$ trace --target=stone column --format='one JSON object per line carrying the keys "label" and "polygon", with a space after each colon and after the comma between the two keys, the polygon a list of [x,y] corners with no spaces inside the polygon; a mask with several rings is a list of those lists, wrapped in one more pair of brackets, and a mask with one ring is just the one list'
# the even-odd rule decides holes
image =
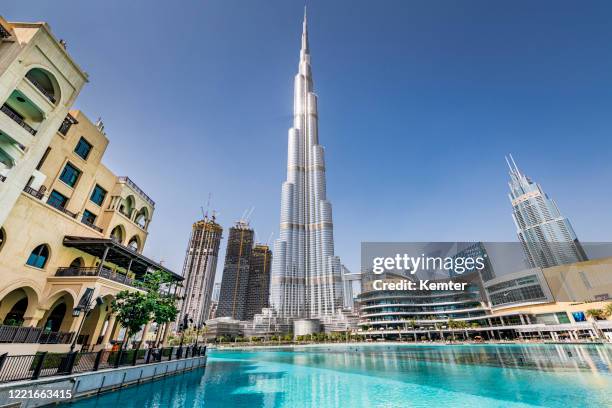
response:
{"label": "stone column", "polygon": [[25,327],[37,327],[38,324],[43,317],[46,311],[46,310],[37,308],[32,311],[28,313],[27,311],[23,318],[24,320],[22,326]]}
{"label": "stone column", "polygon": [[103,337],[102,345],[103,349],[108,349],[111,345],[110,340],[111,342],[111,336],[115,328],[116,319],[116,315],[115,314],[111,314],[109,318],[107,327]]}

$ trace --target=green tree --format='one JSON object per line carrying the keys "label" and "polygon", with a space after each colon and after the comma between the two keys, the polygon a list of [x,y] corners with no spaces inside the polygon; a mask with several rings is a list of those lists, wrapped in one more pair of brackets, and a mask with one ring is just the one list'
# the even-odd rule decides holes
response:
{"label": "green tree", "polygon": [[588,316],[596,320],[604,320],[606,316],[604,310],[600,309],[590,309],[586,311],[587,316]]}
{"label": "green tree", "polygon": [[145,293],[125,290],[118,293],[111,306],[112,310],[116,313],[118,322],[127,329],[124,345],[125,347],[130,336],[138,332],[148,322],[152,320],[160,325],[175,320],[178,313],[175,296],[162,291],[163,286],[172,282],[173,278],[170,274],[164,271],[154,271],[146,275],[142,283]]}
{"label": "green tree", "polygon": [[125,347],[130,336],[138,332],[151,318],[154,310],[154,306],[149,297],[141,292],[131,291],[126,290],[118,293],[113,301],[111,306],[116,315],[116,320],[127,330],[125,335],[123,347]]}
{"label": "green tree", "polygon": [[606,317],[612,317],[612,303],[608,303],[605,307],[604,310]]}

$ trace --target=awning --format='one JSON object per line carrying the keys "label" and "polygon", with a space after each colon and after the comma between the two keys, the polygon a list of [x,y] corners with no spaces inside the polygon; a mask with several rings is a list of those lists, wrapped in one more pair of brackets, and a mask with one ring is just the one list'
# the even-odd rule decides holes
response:
{"label": "awning", "polygon": [[73,236],[65,236],[63,240],[64,246],[78,249],[86,253],[102,259],[107,248],[109,248],[104,261],[112,263],[123,268],[128,269],[138,277],[144,276],[148,270],[162,270],[172,275],[178,281],[182,281],[184,278],[156,262],[148,258],[132,249],[121,244],[112,239],[106,238],[83,237]]}

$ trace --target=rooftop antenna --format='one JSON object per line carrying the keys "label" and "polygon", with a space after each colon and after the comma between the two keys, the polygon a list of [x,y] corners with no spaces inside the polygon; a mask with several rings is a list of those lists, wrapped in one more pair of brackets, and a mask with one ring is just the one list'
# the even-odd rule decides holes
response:
{"label": "rooftop antenna", "polygon": [[516,164],[512,155],[513,154],[509,154],[511,160],[517,173],[520,175],[520,172],[517,165]]}
{"label": "rooftop antenna", "polygon": [[511,165],[509,159],[508,161],[508,156],[505,155],[504,157],[510,171],[513,171],[513,169]]}

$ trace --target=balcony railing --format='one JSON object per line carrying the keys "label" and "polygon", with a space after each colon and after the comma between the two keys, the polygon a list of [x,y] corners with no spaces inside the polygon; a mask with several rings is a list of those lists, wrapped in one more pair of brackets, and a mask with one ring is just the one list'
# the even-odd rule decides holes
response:
{"label": "balcony railing", "polygon": [[0,343],[28,343],[51,344],[67,344],[71,342],[74,333],[70,332],[55,332],[45,331],[41,328],[0,325]]}
{"label": "balcony railing", "polygon": [[76,218],[77,214],[74,213],[68,210],[64,207],[64,203],[58,200],[48,199],[47,204],[73,218]]}
{"label": "balcony railing", "polygon": [[26,75],[26,77],[30,83],[36,87],[46,98],[54,104],[56,103],[56,100],[53,94],[52,94],[47,90],[28,72]]}
{"label": "balcony railing", "polygon": [[84,218],[84,219],[81,220],[82,223],[95,230],[101,233],[103,232],[103,229],[97,226],[92,222]]}
{"label": "balcony railing", "polygon": [[56,276],[66,277],[81,276],[98,276],[120,283],[137,288],[143,288],[142,282],[131,278],[124,274],[118,273],[107,268],[103,267],[61,267],[57,269]]}
{"label": "balcony railing", "polygon": [[0,110],[3,112],[12,119],[18,124],[32,135],[36,135],[37,131],[35,130],[26,123],[25,123],[23,119],[14,112],[5,104],[0,107]]}
{"label": "balcony railing", "polygon": [[66,136],[71,126],[78,123],[74,117],[69,114],[67,114],[58,130],[62,135]]}
{"label": "balcony railing", "polygon": [[44,195],[43,193],[29,186],[25,186],[23,191],[29,194],[38,199],[42,199]]}
{"label": "balcony railing", "polygon": [[127,184],[129,186],[136,192],[148,203],[153,207],[155,206],[155,202],[134,183],[129,177],[125,176],[122,176],[118,178],[119,182],[123,182]]}

